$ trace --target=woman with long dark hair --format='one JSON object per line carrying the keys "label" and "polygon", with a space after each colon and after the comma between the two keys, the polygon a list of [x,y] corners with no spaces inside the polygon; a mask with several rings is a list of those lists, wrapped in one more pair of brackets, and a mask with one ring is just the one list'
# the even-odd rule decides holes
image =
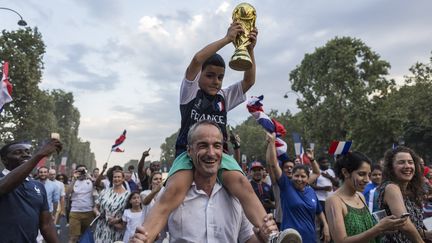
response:
{"label": "woman with long dark hair", "polygon": [[144,205],[143,212],[144,218],[147,213],[149,209],[150,208],[151,208],[155,202],[155,199],[157,195],[163,186],[162,179],[162,173],[158,171],[154,171],[156,172],[152,172],[149,178],[149,190],[145,190],[140,194],[142,202],[143,206]]}
{"label": "woman with long dark hair", "polygon": [[400,216],[404,213],[409,213],[409,217],[405,226],[393,233],[384,235],[383,242],[424,242],[424,240],[430,241],[431,237],[430,233],[426,232],[426,229],[423,223],[423,217],[422,213],[424,192],[423,187],[422,168],[421,170],[420,159],[416,153],[408,147],[399,146],[394,149],[388,150],[385,154],[384,159],[383,182],[378,189],[378,203],[380,208],[384,210],[389,214]]}
{"label": "woman with long dark hair", "polygon": [[334,168],[336,176],[342,180],[343,184],[334,194],[327,198],[326,203],[326,214],[330,231],[332,238],[335,243],[347,242],[352,243],[360,243],[368,242],[379,243],[379,236],[386,232],[399,228],[405,224],[405,219],[400,219],[395,216],[388,216],[381,220],[376,224],[365,202],[365,199],[362,193],[369,181],[369,175],[371,172],[371,162],[369,158],[360,152],[349,152],[341,157],[336,162]]}

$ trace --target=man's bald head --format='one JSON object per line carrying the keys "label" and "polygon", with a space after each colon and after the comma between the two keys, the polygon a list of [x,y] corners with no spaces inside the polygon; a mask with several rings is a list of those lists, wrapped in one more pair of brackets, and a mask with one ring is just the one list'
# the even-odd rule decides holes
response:
{"label": "man's bald head", "polygon": [[54,169],[49,169],[49,173],[48,171],[49,175],[48,176],[51,181],[55,180],[56,174],[56,170]]}

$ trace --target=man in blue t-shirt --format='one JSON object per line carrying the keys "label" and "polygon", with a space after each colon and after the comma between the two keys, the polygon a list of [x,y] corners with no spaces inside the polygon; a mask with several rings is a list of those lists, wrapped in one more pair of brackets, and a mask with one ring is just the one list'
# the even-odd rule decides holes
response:
{"label": "man in blue t-shirt", "polygon": [[63,145],[56,139],[50,139],[32,158],[30,152],[30,145],[20,142],[16,142],[7,144],[0,149],[0,157],[5,168],[0,174],[0,230],[1,242],[36,242],[36,238],[39,230],[47,243],[59,243],[52,217],[49,211],[46,192],[43,184],[37,181],[27,178],[32,170],[42,158],[49,156],[56,151],[59,152]]}

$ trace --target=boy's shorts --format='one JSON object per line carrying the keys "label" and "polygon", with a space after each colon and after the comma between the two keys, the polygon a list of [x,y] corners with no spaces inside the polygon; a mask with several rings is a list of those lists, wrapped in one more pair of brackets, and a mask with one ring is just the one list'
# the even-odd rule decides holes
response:
{"label": "boy's shorts", "polygon": [[[187,153],[188,152],[184,152],[181,154],[175,159],[171,168],[168,175],[168,178],[178,171],[183,170],[192,170],[193,168],[193,164],[190,158]],[[218,171],[218,178],[221,183],[222,181],[222,172],[223,170],[234,171],[238,171],[244,175],[244,173],[236,160],[231,156],[224,153],[223,152],[222,158],[221,165]]]}

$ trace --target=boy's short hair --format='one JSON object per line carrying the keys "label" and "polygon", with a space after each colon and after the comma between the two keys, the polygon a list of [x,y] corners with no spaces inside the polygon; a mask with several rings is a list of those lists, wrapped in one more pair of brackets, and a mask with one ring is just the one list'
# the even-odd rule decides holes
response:
{"label": "boy's short hair", "polygon": [[225,68],[225,62],[224,60],[219,54],[215,53],[206,60],[205,61],[202,65],[202,69],[200,70],[204,70],[206,66],[211,65],[217,66]]}

